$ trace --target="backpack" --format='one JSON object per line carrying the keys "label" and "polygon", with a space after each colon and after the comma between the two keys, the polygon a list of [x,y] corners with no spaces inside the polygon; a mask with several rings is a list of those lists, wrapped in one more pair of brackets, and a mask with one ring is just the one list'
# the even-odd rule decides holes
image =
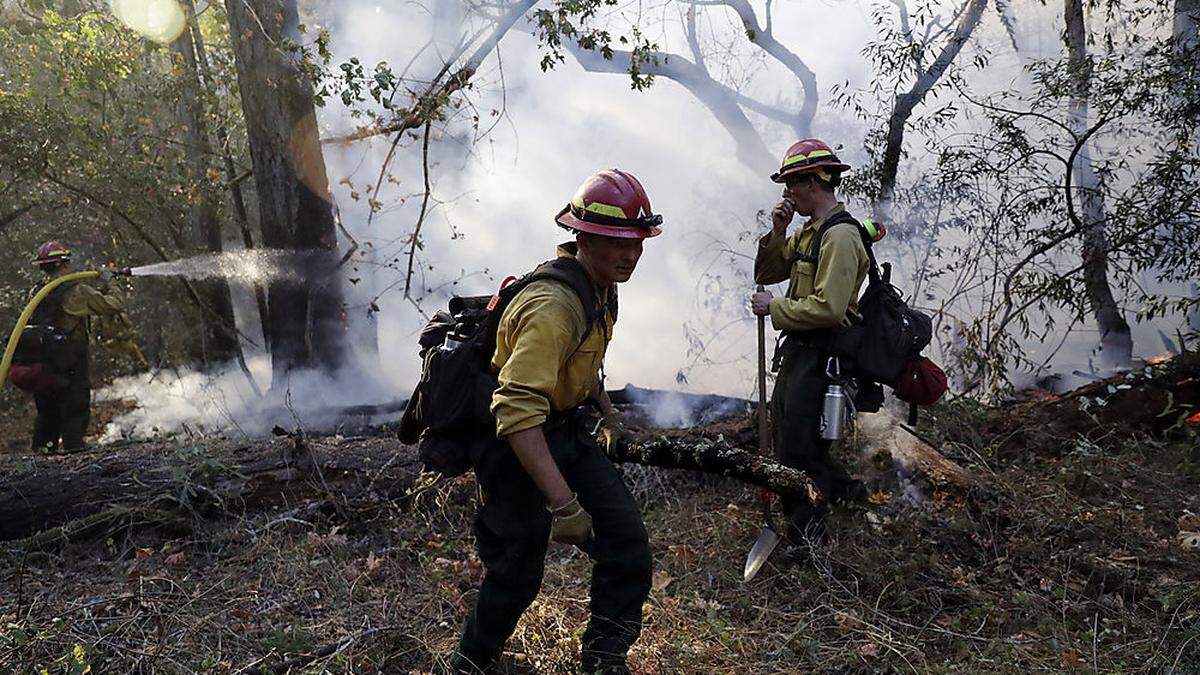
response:
{"label": "backpack", "polygon": [[69,281],[59,286],[46,296],[34,311],[27,326],[23,329],[13,356],[13,364],[9,372],[9,378],[14,386],[34,394],[41,394],[66,387],[70,376],[86,366],[87,356],[87,337],[68,333],[61,329],[62,309],[66,294],[75,283]]}
{"label": "backpack", "polygon": [[858,303],[861,322],[835,329],[830,336],[829,347],[831,352],[849,362],[852,371],[863,381],[888,385],[900,400],[910,403],[910,422],[915,422],[915,405],[929,405],[939,399],[946,389],[945,375],[937,365],[920,353],[932,340],[932,321],[929,316],[908,306],[899,290],[890,283],[891,263],[878,264],[873,251],[871,238],[859,221],[845,211],[841,211],[825,222],[814,237],[809,252],[797,258],[818,265],[821,240],[830,227],[850,222],[858,227],[870,263],[868,271],[869,282]]}
{"label": "backpack", "polygon": [[460,475],[473,467],[487,447],[495,442],[495,421],[490,409],[493,394],[498,385],[497,375],[490,370],[500,321],[505,310],[519,292],[535,281],[551,280],[564,284],[578,296],[583,306],[587,326],[577,348],[583,344],[595,323],[604,320],[604,314],[611,313],[615,320],[617,309],[615,288],[610,289],[605,312],[598,312],[595,288],[581,264],[573,257],[559,257],[542,264],[520,278],[508,277],[494,296],[451,297],[447,309],[436,312],[419,334],[418,341],[422,363],[421,376],[405,408],[398,435],[402,443],[418,443],[418,455],[425,467],[449,477]]}

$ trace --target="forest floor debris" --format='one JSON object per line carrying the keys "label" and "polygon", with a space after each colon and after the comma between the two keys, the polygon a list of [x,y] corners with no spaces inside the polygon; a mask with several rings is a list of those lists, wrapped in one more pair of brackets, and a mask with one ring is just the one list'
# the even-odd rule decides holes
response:
{"label": "forest floor debris", "polygon": [[[743,559],[762,523],[751,489],[725,478],[638,467],[626,471],[645,510],[657,562],[645,629],[630,658],[636,673],[753,672],[1012,672],[1018,670],[1190,673],[1200,664],[1200,552],[1188,542],[1200,529],[1196,430],[1179,420],[1186,407],[1162,418],[1157,391],[1171,390],[1176,406],[1196,405],[1185,384],[1200,368],[1169,362],[1132,380],[1100,382],[1058,399],[988,409],[966,401],[935,407],[920,430],[950,463],[978,480],[965,492],[931,490],[898,469],[899,462],[863,452],[851,458],[875,489],[869,504],[835,510],[830,546],[779,551],[750,585],[740,583]],[[381,462],[362,472],[297,478],[310,487],[286,500],[227,506],[222,516],[193,517],[187,530],[132,526],[117,517],[101,533],[34,550],[1,543],[0,574],[8,591],[0,601],[0,669],[68,670],[82,662],[98,672],[269,672],[284,663],[298,672],[426,672],[451,648],[482,574],[469,534],[475,487],[470,475],[447,481],[413,474],[410,451],[382,438],[306,438],[330,458],[365,453]],[[573,548],[554,548],[542,593],[520,624],[504,658],[510,672],[572,673],[587,612],[587,560]],[[115,466],[132,452],[162,459],[181,456],[178,442],[51,459],[2,457],[0,488],[45,462]],[[293,441],[282,437],[249,445],[220,440],[197,446],[191,460],[237,465],[230,457],[280,458]],[[1078,414],[1081,397],[1117,399],[1109,387],[1157,414],[1107,416],[1095,401]],[[751,419],[717,423],[727,439],[754,438]]]}

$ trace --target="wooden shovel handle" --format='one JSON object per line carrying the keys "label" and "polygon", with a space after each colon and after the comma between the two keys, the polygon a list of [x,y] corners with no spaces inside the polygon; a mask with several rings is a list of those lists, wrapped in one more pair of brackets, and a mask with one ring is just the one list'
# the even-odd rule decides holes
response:
{"label": "wooden shovel handle", "polygon": [[[766,350],[765,317],[757,316],[758,357],[758,437],[760,454],[767,455],[769,448],[766,390]],[[760,284],[756,287],[758,292],[765,291],[764,286]]]}

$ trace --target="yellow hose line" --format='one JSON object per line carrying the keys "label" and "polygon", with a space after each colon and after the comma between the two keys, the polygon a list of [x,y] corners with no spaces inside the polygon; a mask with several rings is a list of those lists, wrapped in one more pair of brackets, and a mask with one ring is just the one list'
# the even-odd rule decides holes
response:
{"label": "yellow hose line", "polygon": [[95,278],[101,274],[97,271],[84,271],[67,274],[50,281],[37,292],[20,315],[12,331],[0,365],[0,387],[7,381],[8,372],[21,335],[36,308],[45,298],[51,292],[60,285],[70,281]]}

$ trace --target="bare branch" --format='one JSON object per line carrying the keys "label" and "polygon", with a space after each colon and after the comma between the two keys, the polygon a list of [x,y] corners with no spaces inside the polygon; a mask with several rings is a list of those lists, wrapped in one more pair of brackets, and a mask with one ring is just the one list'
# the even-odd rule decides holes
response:
{"label": "bare branch", "polygon": [[442,70],[425,91],[410,108],[402,112],[391,122],[385,125],[362,129],[346,136],[324,139],[323,144],[345,144],[375,136],[403,132],[425,124],[440,107],[440,102],[467,85],[481,64],[497,46],[500,40],[526,12],[534,6],[538,0],[521,0],[509,8],[497,21],[492,33],[481,43],[463,65],[444,84],[440,81],[470,44],[474,43],[475,39],[465,41],[458,51],[448,60]]}
{"label": "bare branch", "polygon": [[[733,138],[736,145],[739,161],[757,172],[770,171],[774,166],[774,161],[762,138],[741,109],[735,92],[715,80],[701,67],[679,55],[657,52],[645,54],[646,60],[640,66],[643,73],[667,78],[681,85],[705,106]],[[628,73],[633,61],[633,53],[626,51],[612,51],[612,59],[606,59],[600,53],[580,47],[575,41],[563,43],[580,65],[588,72],[622,74]]]}
{"label": "bare branch", "polygon": [[723,5],[733,9],[741,19],[749,40],[783,65],[800,81],[804,97],[801,108],[793,125],[800,136],[809,136],[818,105],[818,93],[815,75],[802,59],[775,38],[769,25],[765,27],[760,25],[756,14],[748,0],[684,0],[689,4],[705,6]]}
{"label": "bare branch", "polygon": [[887,220],[887,212],[894,197],[895,186],[903,142],[905,127],[915,108],[933,88],[948,69],[980,22],[987,0],[969,0],[954,32],[928,70],[921,72],[908,92],[897,95],[889,123],[882,165],[879,201],[876,206],[876,217]]}
{"label": "bare branch", "polygon": [[697,10],[696,6],[690,6],[686,12],[686,31],[687,41],[696,64],[699,68],[707,72],[707,68],[697,34],[696,20]]}
{"label": "bare branch", "polygon": [[430,135],[430,123],[426,121],[422,149],[422,166],[424,185],[424,194],[417,222],[414,228],[409,249],[404,291],[405,297],[411,300],[411,284],[414,268],[414,262],[419,243],[419,236],[427,214],[431,191],[428,156]]}

